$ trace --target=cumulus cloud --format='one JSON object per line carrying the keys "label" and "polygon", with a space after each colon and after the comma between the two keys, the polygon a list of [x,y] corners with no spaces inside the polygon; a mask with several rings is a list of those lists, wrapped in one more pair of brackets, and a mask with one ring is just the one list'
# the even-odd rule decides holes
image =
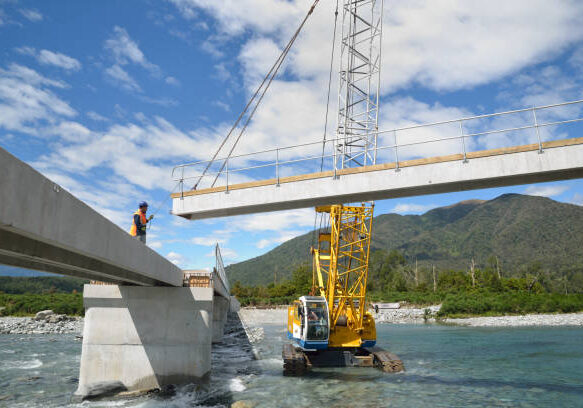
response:
{"label": "cumulus cloud", "polygon": [[237,228],[243,231],[282,231],[290,228],[305,227],[309,227],[313,226],[314,220],[314,213],[313,209],[299,209],[297,210],[283,211],[250,215],[246,216],[237,217],[236,222]]}
{"label": "cumulus cloud", "polygon": [[43,16],[38,10],[32,9],[19,9],[20,13],[27,19],[32,22],[38,22],[43,20]]}
{"label": "cumulus cloud", "polygon": [[292,230],[290,231],[285,231],[281,234],[270,238],[266,238],[259,240],[256,244],[256,248],[262,249],[272,245],[279,244],[286,242],[302,234],[302,231],[296,231]]}
{"label": "cumulus cloud", "polygon": [[426,204],[404,203],[398,203],[391,211],[395,213],[402,214],[415,213],[417,214],[424,213],[438,206],[434,204]]}
{"label": "cumulus cloud", "polygon": [[[583,28],[579,23],[583,15],[583,7],[574,1],[549,2],[542,0],[526,0],[509,2],[501,0],[487,2],[473,1],[423,0],[412,2],[397,2],[386,8],[384,16],[383,67],[391,67],[382,71],[383,94],[415,82],[435,90],[453,90],[487,83],[519,70],[529,64],[549,59],[583,36]],[[222,33],[233,37],[248,29],[256,34],[249,42],[256,42],[262,35],[275,40],[281,48],[306,12],[308,6],[304,1],[276,2],[264,0],[246,0],[222,2],[207,0],[171,0],[186,18],[192,18],[199,9],[214,16]],[[331,39],[332,15],[334,4],[321,2],[306,27],[292,56],[292,67],[297,63],[304,75],[326,71],[327,60],[322,57],[322,45]]]}
{"label": "cumulus cloud", "polygon": [[167,259],[171,262],[178,266],[184,265],[186,261],[186,259],[182,254],[172,251],[170,251],[166,256]]}
{"label": "cumulus cloud", "polygon": [[170,85],[177,86],[181,85],[180,84],[180,81],[175,78],[176,77],[169,76],[165,78],[165,82]]}
{"label": "cumulus cloud", "polygon": [[50,124],[61,118],[71,118],[78,113],[65,101],[55,94],[52,89],[67,88],[67,83],[46,78],[30,68],[16,64],[11,64],[5,69],[0,67],[0,127],[10,131],[17,131],[32,135],[39,135],[39,126]]}
{"label": "cumulus cloud", "polygon": [[64,54],[43,49],[39,53],[37,57],[38,60],[41,64],[57,66],[66,70],[70,70],[75,71],[81,69],[81,63],[77,60]]}
{"label": "cumulus cloud", "polygon": [[38,51],[33,47],[27,46],[24,46],[14,49],[20,54],[34,57],[40,63],[44,65],[50,65],[59,67],[69,71],[78,71],[82,66],[78,60],[74,58],[58,52],[49,51],[45,49]]}
{"label": "cumulus cloud", "polygon": [[118,66],[121,65],[126,65],[131,63],[139,65],[145,68],[155,75],[160,75],[160,68],[156,65],[148,61],[136,42],[132,39],[124,28],[117,26],[116,25],[110,38],[105,42],[104,47],[106,50],[110,51]]}
{"label": "cumulus cloud", "polygon": [[99,122],[103,121],[104,122],[108,121],[108,119],[102,115],[98,114],[99,113],[92,111],[90,111],[86,113],[87,117],[88,117],[93,120]]}
{"label": "cumulus cloud", "polygon": [[124,89],[128,91],[141,92],[142,90],[140,86],[120,65],[114,65],[104,70],[107,78],[115,84],[120,86]]}
{"label": "cumulus cloud", "polygon": [[226,242],[227,241],[223,238],[218,238],[213,236],[210,236],[206,237],[195,237],[190,240],[190,243],[197,245],[204,246],[214,246],[218,243],[221,244]]}
{"label": "cumulus cloud", "polygon": [[533,185],[528,187],[524,190],[524,194],[534,196],[548,197],[552,197],[557,196],[563,193],[569,189],[569,186],[561,185]]}

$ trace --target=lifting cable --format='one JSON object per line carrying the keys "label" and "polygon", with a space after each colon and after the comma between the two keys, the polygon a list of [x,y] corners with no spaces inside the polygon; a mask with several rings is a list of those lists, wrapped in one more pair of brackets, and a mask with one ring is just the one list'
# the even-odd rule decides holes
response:
{"label": "lifting cable", "polygon": [[254,107],[246,120],[244,125],[229,152],[226,159],[224,159],[220,169],[211,185],[212,188],[221,174],[227,162],[238,143],[241,137],[270,86],[284,60],[308,19],[313,12],[319,0],[314,1],[307,14],[294,34],[257,89],[222,142],[196,183],[193,188],[195,190],[210,167],[215,160],[218,154],[224,146],[234,131],[257,97],[261,93]]}
{"label": "lifting cable", "polygon": [[[330,101],[331,85],[336,41],[337,26],[338,14],[338,9],[339,1],[337,0],[336,3],[336,8],[334,14],[335,15],[334,22],[334,27],[331,53],[329,73],[329,77],[327,93],[327,99],[323,137],[322,153],[321,156],[320,172],[324,171],[323,170],[325,151],[325,147],[327,135],[327,130],[329,110]],[[318,212],[315,212],[314,225],[312,236],[312,248],[314,248],[316,243],[316,228],[317,224]],[[319,230],[323,229],[322,228],[322,221],[323,213],[319,213],[321,217]]]}

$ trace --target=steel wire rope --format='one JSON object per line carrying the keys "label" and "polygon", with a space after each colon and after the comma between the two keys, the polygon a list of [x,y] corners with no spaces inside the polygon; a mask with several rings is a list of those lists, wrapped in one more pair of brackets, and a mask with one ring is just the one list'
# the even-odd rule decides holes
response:
{"label": "steel wire rope", "polygon": [[[325,152],[325,146],[326,142],[330,100],[331,86],[332,75],[335,50],[337,27],[338,14],[338,10],[339,0],[337,0],[334,15],[334,26],[332,43],[330,63],[329,74],[328,86],[327,93],[327,100],[325,118],[325,122],[323,136],[323,141],[321,159],[320,172],[322,172],[323,168]],[[318,214],[316,211],[314,222],[314,228],[312,234],[312,248],[315,247],[315,239],[317,234],[316,229]],[[319,230],[321,230],[321,221],[320,226]],[[324,216],[321,214],[322,218]]]}
{"label": "steel wire rope", "polygon": [[[262,93],[250,114],[228,154],[211,185],[213,187],[221,174],[227,162],[234,150],[266,93],[284,61],[296,39],[299,35],[309,17],[313,12],[319,0],[314,0],[313,4],[290,40],[268,73],[264,78],[259,88],[258,88],[230,131],[221,144],[219,148],[205,169],[199,180],[195,186],[196,187],[224,145],[252,103],[260,92]],[[263,90],[261,89],[267,80],[267,84]]]}
{"label": "steel wire rope", "polygon": [[[158,213],[171,197],[173,193],[177,190],[177,187],[181,184],[180,180],[166,197],[152,214],[150,214],[154,216],[158,214]],[[148,228],[150,229],[152,224],[151,223],[153,219],[151,220],[150,220]]]}

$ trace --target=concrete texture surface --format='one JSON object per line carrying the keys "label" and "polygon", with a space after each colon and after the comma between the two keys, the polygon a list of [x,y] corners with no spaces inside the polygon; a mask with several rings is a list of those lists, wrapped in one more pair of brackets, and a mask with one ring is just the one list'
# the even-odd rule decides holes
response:
{"label": "concrete texture surface", "polygon": [[124,391],[143,391],[161,388],[166,385],[190,383],[199,381],[207,376],[211,368],[211,350],[213,318],[213,288],[146,287],[107,285],[84,285],[84,300],[86,311],[78,389],[75,394],[80,397],[91,395],[98,389],[108,389],[107,384],[123,385]]}
{"label": "concrete texture surface", "polygon": [[[27,268],[117,283],[125,282],[141,285],[161,285],[182,286],[182,271],[169,261],[145,245],[130,236],[127,231],[123,230],[28,165],[0,148],[0,263]],[[128,230],[133,216],[128,211]]]}
{"label": "concrete texture surface", "polygon": [[536,151],[521,152],[487,157],[473,158],[465,162],[461,160],[406,167],[397,170],[391,169],[345,175],[338,178],[321,178],[257,187],[218,192],[173,198],[173,214],[192,219],[199,219],[309,207],[313,206],[402,197],[523,184],[578,178],[583,178],[583,145],[573,145],[546,149],[541,155]]}
{"label": "concrete texture surface", "polygon": [[213,301],[213,311],[212,334],[212,343],[220,342],[223,337],[225,324],[227,320],[227,315],[229,311],[230,307],[230,297],[225,298],[221,296],[215,295]]}

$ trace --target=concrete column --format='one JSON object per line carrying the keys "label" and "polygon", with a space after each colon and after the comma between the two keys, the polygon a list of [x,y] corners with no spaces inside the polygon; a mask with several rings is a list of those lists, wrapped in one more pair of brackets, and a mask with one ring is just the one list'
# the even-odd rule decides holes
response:
{"label": "concrete column", "polygon": [[230,298],[226,298],[215,294],[213,304],[213,311],[212,334],[212,343],[221,342],[224,332],[224,327],[227,317],[229,311],[230,303]]}
{"label": "concrete column", "polygon": [[229,311],[233,313],[236,313],[240,311],[240,307],[241,307],[240,303],[235,296],[231,296],[230,299],[230,306]]}
{"label": "concrete column", "polygon": [[181,384],[199,381],[209,373],[211,368],[211,350],[213,315],[213,289],[196,287],[150,287],[103,285],[84,285],[84,302],[86,310],[78,390],[74,393],[79,397],[88,397],[107,392],[111,393],[123,391],[143,391],[160,388],[170,384]]}

